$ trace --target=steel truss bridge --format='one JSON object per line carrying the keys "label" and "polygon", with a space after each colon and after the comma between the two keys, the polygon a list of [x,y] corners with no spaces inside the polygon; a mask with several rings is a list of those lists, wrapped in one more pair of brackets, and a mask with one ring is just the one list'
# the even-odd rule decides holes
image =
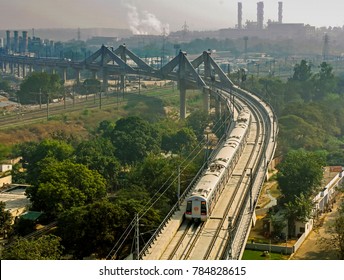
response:
{"label": "steel truss bridge", "polygon": [[[200,227],[186,225],[183,217],[185,197],[190,193],[197,179],[192,182],[143,248],[139,248],[136,257],[140,259],[241,259],[251,226],[255,223],[255,207],[270,164],[273,158],[276,147],[276,136],[278,132],[277,119],[273,110],[270,105],[255,95],[235,85],[222,70],[212,57],[210,52],[206,51],[190,62],[185,52],[180,51],[178,55],[159,69],[153,68],[123,45],[115,49],[104,46],[81,62],[62,59],[29,57],[21,55],[0,54],[0,71],[25,77],[28,72],[60,69],[62,79],[66,80],[67,68],[74,69],[76,82],[80,84],[80,71],[85,70],[91,71],[95,79],[100,73],[102,77],[102,90],[107,93],[110,74],[120,76],[120,87],[124,92],[126,76],[150,77],[163,80],[177,81],[180,94],[180,118],[186,118],[186,90],[191,88],[200,90],[203,94],[203,105],[205,110],[210,111],[210,98],[215,98],[215,113],[220,117],[222,109],[230,112],[234,116],[236,111],[245,106],[250,110],[253,117],[249,138],[244,151],[223,192],[224,201],[218,201],[219,209],[213,212],[218,214]],[[112,250],[107,258],[113,258],[115,254]],[[208,232],[213,232],[210,237],[206,237]]]}

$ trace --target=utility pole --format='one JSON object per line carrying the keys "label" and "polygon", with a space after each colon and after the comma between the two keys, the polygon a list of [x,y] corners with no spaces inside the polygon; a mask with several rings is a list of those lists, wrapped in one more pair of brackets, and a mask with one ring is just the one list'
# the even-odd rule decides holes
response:
{"label": "utility pole", "polygon": [[49,119],[49,95],[47,92],[47,115],[46,113],[47,117],[47,122]]}
{"label": "utility pole", "polygon": [[66,89],[64,86],[64,98],[63,96],[64,102],[64,109],[66,109]]}
{"label": "utility pole", "polygon": [[177,192],[178,204],[178,209],[180,206],[180,198],[181,182],[181,174],[180,165],[178,165],[178,188]]}
{"label": "utility pole", "polygon": [[42,103],[41,99],[42,91],[41,93],[41,89],[40,87],[39,94],[39,100],[40,104],[39,102],[40,106],[40,110],[41,108],[41,101]]}
{"label": "utility pole", "polygon": [[136,214],[136,260],[139,260],[140,258],[139,253],[140,255],[139,242],[139,216],[140,215]]}

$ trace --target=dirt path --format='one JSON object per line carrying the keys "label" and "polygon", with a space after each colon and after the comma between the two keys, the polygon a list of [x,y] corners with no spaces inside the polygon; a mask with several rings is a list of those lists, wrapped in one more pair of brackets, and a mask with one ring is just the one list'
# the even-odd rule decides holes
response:
{"label": "dirt path", "polygon": [[306,239],[295,253],[291,256],[290,260],[339,260],[337,253],[335,250],[324,247],[323,242],[320,242],[321,238],[329,239],[331,235],[328,229],[330,225],[334,222],[337,214],[337,209],[343,199],[343,195],[337,197],[336,202],[333,206],[332,212],[325,213],[319,218],[323,220],[322,226],[317,227],[313,229]]}

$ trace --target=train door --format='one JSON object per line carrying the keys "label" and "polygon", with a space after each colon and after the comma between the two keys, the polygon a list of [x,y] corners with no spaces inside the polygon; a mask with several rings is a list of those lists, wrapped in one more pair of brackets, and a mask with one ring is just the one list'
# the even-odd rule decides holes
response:
{"label": "train door", "polygon": [[186,212],[185,211],[186,215],[192,215],[192,201],[190,200],[187,201]]}
{"label": "train door", "polygon": [[192,217],[195,218],[200,218],[201,216],[201,202],[198,200],[193,200],[192,203]]}

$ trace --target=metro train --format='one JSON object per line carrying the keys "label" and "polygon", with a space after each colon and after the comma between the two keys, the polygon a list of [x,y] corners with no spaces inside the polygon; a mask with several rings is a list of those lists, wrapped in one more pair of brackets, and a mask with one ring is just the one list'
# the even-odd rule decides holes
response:
{"label": "metro train", "polygon": [[194,220],[206,221],[210,216],[213,209],[233,170],[235,165],[240,157],[246,143],[250,127],[251,115],[247,108],[243,108],[240,112],[235,123],[233,130],[231,131],[224,144],[216,155],[212,160],[207,169],[202,175],[197,183],[191,195],[186,199],[187,205],[186,203],[185,219]]}

